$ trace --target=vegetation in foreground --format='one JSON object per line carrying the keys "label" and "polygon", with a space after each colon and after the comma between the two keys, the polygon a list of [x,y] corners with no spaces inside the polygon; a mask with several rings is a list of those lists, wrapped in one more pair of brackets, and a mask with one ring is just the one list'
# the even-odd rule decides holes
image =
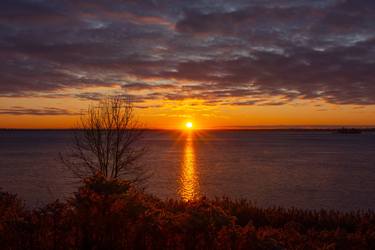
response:
{"label": "vegetation in foreground", "polygon": [[107,181],[103,176],[98,175],[85,180],[83,185],[70,200],[63,202],[57,201],[42,208],[31,210],[26,209],[21,201],[14,195],[0,192],[0,249],[7,249],[375,249],[375,212],[342,213],[335,211],[307,211],[296,209],[268,208],[260,208],[245,200],[235,201],[224,199],[209,200],[205,199],[189,202],[174,200],[162,201],[135,189],[127,182],[116,180]]}

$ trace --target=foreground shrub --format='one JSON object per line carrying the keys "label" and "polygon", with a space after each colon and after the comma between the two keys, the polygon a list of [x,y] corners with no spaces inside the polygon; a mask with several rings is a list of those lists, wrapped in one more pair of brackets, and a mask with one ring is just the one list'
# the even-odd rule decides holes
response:
{"label": "foreground shrub", "polygon": [[245,200],[233,201],[229,199],[218,199],[214,200],[202,199],[190,202],[174,200],[163,201],[139,191],[127,182],[114,180],[108,181],[103,176],[97,175],[84,181],[83,185],[70,200],[62,203],[57,201],[39,209],[27,210],[16,196],[6,193],[0,193],[0,249],[375,249],[375,212],[363,212],[343,213],[335,211],[310,211],[295,209],[269,208],[260,208]]}

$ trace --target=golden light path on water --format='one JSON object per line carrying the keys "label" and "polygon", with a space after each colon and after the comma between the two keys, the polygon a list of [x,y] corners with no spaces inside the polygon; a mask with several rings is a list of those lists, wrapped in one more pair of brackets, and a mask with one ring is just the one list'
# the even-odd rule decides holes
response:
{"label": "golden light path on water", "polygon": [[184,201],[194,200],[198,198],[200,193],[199,188],[199,179],[196,167],[196,157],[194,147],[194,138],[193,131],[187,131],[185,142],[181,167],[180,188],[179,192],[181,197]]}

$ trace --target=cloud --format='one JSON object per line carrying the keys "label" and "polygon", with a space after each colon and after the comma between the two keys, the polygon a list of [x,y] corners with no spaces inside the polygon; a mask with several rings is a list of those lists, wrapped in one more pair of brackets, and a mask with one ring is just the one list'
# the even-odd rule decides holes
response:
{"label": "cloud", "polygon": [[[282,105],[298,99],[321,100],[335,104],[375,105],[375,28],[373,24],[375,17],[374,1],[336,0],[320,1],[214,1],[200,0],[193,3],[186,1],[89,1],[30,1],[25,0],[9,1],[0,1],[0,53],[2,60],[0,67],[0,96],[10,97],[40,95],[58,98],[54,93],[67,88],[79,88],[84,90],[74,98],[97,100],[102,94],[85,91],[85,87],[104,86],[121,86],[124,92],[140,103],[149,100],[164,100],[203,99],[207,104],[258,105]],[[279,101],[253,101],[268,99],[279,99]]]}
{"label": "cloud", "polygon": [[138,82],[134,82],[136,83],[128,83],[122,86],[125,90],[135,91],[142,90],[155,90],[172,89],[176,89],[174,88],[178,87],[172,84],[153,84]]}
{"label": "cloud", "polygon": [[51,107],[37,108],[28,108],[16,106],[13,106],[13,107],[5,109],[0,108],[0,114],[5,115],[28,115],[45,116],[49,116],[68,115],[79,115],[79,113],[69,111],[65,109]]}

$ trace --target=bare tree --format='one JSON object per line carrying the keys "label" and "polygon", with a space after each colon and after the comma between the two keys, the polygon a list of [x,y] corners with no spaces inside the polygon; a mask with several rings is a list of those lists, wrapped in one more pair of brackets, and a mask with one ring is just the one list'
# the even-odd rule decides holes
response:
{"label": "bare tree", "polygon": [[133,106],[131,102],[120,97],[109,97],[100,101],[98,105],[89,107],[86,114],[81,115],[78,127],[74,137],[74,142],[70,153],[61,156],[63,163],[67,166],[80,178],[86,177],[95,174],[99,172],[109,179],[124,178],[130,181],[137,182],[145,178],[145,172],[141,165],[137,164],[138,159],[144,154],[144,148],[136,144],[141,138],[143,131],[135,118]]}

